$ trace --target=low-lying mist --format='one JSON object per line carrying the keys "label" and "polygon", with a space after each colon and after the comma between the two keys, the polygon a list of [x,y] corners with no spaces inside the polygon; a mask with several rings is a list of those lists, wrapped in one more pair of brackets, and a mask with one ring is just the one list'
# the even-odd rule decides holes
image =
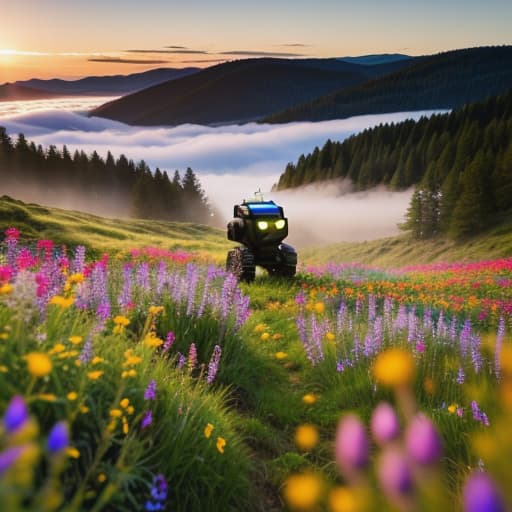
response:
{"label": "low-lying mist", "polygon": [[[353,134],[375,125],[413,119],[431,115],[434,111],[424,111],[362,116],[341,120],[270,125],[253,123],[213,127],[193,125],[182,125],[175,127],[135,127],[104,119],[86,117],[82,111],[34,111],[27,114],[0,118],[0,125],[5,126],[11,137],[22,131],[28,139],[44,146],[54,145],[60,148],[65,144],[72,153],[76,148],[90,154],[95,150],[104,158],[109,150],[116,157],[123,154],[137,162],[143,159],[153,168],[158,167],[172,175],[176,168],[183,172],[188,166],[193,169],[217,214],[214,220],[215,225],[223,227],[232,214],[232,206],[261,188],[266,197],[282,204],[290,221],[290,242],[300,246],[346,240],[362,240],[388,236],[397,233],[397,224],[403,220],[411,194],[410,192],[391,192],[380,189],[359,193],[352,192],[346,183],[311,186],[288,192],[268,193],[288,162],[296,162],[301,153],[310,153],[316,146],[322,146],[327,139],[341,141]],[[111,197],[99,205],[85,204],[75,197],[61,198],[57,206],[81,209],[95,213],[122,216],[127,214],[124,205],[111,204]],[[27,196],[28,191],[20,190],[20,198]]]}

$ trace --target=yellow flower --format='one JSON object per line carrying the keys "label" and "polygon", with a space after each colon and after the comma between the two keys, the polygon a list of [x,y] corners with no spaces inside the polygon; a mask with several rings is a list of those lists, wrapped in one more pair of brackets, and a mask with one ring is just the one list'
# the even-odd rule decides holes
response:
{"label": "yellow flower", "polygon": [[102,483],[106,481],[107,479],[106,475],[104,473],[100,473],[97,477],[97,481],[100,483]]}
{"label": "yellow flower", "polygon": [[125,421],[123,421],[122,430],[125,435],[127,435],[129,431],[129,426],[127,422]]}
{"label": "yellow flower", "polygon": [[96,371],[92,371],[87,373],[87,377],[91,380],[96,380],[100,378],[103,375],[104,371],[100,370]]}
{"label": "yellow flower", "polygon": [[266,324],[262,323],[259,324],[255,326],[257,327],[254,328],[254,332],[257,333],[263,332],[267,330],[267,328]]}
{"label": "yellow flower", "polygon": [[285,359],[287,357],[287,353],[283,352],[284,351],[280,351],[275,353],[275,358],[279,360]]}
{"label": "yellow flower", "polygon": [[336,487],[330,492],[328,501],[329,503],[329,510],[332,512],[359,512],[366,509],[365,502],[367,498],[360,493],[347,487],[343,487]]}
{"label": "yellow flower", "polygon": [[8,368],[4,365],[0,365],[0,372],[2,373],[6,373],[8,372]]}
{"label": "yellow flower", "polygon": [[78,459],[80,457],[80,453],[78,449],[74,447],[68,447],[66,450],[66,454],[70,457],[74,459]]}
{"label": "yellow flower", "polygon": [[128,357],[127,357],[123,363],[123,367],[130,366],[134,366],[138,364],[142,361],[142,358],[138,356],[134,356],[132,355]]}
{"label": "yellow flower", "polygon": [[322,491],[322,482],[316,475],[310,474],[296,474],[290,476],[286,481],[283,493],[286,502],[292,510],[300,510],[309,511],[314,509],[320,499]]}
{"label": "yellow flower", "polygon": [[318,432],[315,426],[307,424],[298,426],[295,433],[295,442],[297,446],[300,450],[306,451],[310,451],[317,445],[319,438]]}
{"label": "yellow flower", "polygon": [[84,275],[81,273],[75,273],[68,277],[68,282],[75,284],[82,283],[85,279]]}
{"label": "yellow flower", "polygon": [[130,321],[127,317],[120,315],[118,315],[113,318],[113,321],[115,325],[126,326],[130,323]]}
{"label": "yellow flower", "polygon": [[37,395],[37,399],[50,402],[55,402],[57,399],[56,395],[51,393],[41,393]]}
{"label": "yellow flower", "polygon": [[122,415],[122,411],[119,409],[112,409],[109,414],[110,414],[111,417],[121,417]]}
{"label": "yellow flower", "polygon": [[122,408],[126,408],[128,407],[130,402],[128,398],[125,398],[120,401],[120,405]]}
{"label": "yellow flower", "polygon": [[49,374],[52,370],[53,366],[52,362],[50,358],[46,353],[42,353],[33,352],[24,357],[26,358],[28,370],[31,375],[35,377],[43,377]]}
{"label": "yellow flower", "polygon": [[262,341],[266,341],[270,338],[270,334],[267,332],[263,332],[260,337],[260,338]]}
{"label": "yellow flower", "polygon": [[219,452],[219,453],[223,454],[224,453],[224,449],[226,445],[226,441],[224,438],[220,437],[218,437],[216,443],[216,447]]}
{"label": "yellow flower", "polygon": [[88,413],[90,409],[86,406],[85,405],[81,405],[79,409],[82,414],[86,414]]}
{"label": "yellow flower", "polygon": [[81,343],[83,339],[81,336],[71,336],[67,339],[73,344],[76,345]]}
{"label": "yellow flower", "polygon": [[67,394],[67,399],[70,401],[74,401],[78,398],[78,394],[76,392],[72,391]]}
{"label": "yellow flower", "polygon": [[6,283],[0,286],[0,295],[6,295],[11,293],[13,289],[13,287],[10,283]]}
{"label": "yellow flower", "polygon": [[335,335],[331,332],[327,332],[326,335],[326,339],[331,342],[335,340]]}
{"label": "yellow flower", "polygon": [[273,341],[274,340],[278,340],[283,338],[283,335],[279,333],[277,333],[272,336]]}
{"label": "yellow flower", "polygon": [[49,304],[54,305],[60,306],[63,310],[71,306],[74,302],[74,297],[70,297],[66,298],[57,294],[50,299]]}
{"label": "yellow flower", "polygon": [[98,356],[96,356],[92,359],[91,364],[94,365],[104,362],[104,359]]}
{"label": "yellow flower", "polygon": [[414,359],[410,352],[400,349],[391,349],[379,354],[374,364],[373,371],[374,376],[377,382],[389,387],[399,387],[411,384],[414,378],[415,370]]}
{"label": "yellow flower", "polygon": [[206,438],[210,438],[212,432],[214,428],[214,427],[211,423],[207,423],[207,424],[204,430],[204,435]]}
{"label": "yellow flower", "polygon": [[0,340],[7,340],[9,338],[9,334],[7,333],[0,333]]}
{"label": "yellow flower", "polygon": [[305,394],[302,398],[303,403],[310,405],[315,403],[317,401],[317,397],[316,395],[312,393]]}
{"label": "yellow flower", "polygon": [[455,413],[457,409],[457,405],[455,404],[450,404],[447,409],[450,414],[454,414]]}
{"label": "yellow flower", "polygon": [[126,412],[128,415],[132,415],[134,412],[134,407],[130,405],[126,408]]}
{"label": "yellow flower", "polygon": [[323,302],[322,302],[319,301],[314,304],[314,311],[318,314],[323,314],[325,311],[325,306]]}
{"label": "yellow flower", "polygon": [[122,372],[121,376],[124,380],[124,378],[134,377],[138,374],[137,373],[135,369],[129,369],[131,370],[126,370]]}
{"label": "yellow flower", "polygon": [[162,345],[164,341],[157,337],[156,336],[154,332],[149,332],[145,337],[143,341],[144,345],[151,348],[156,348]]}
{"label": "yellow flower", "polygon": [[164,307],[162,306],[150,306],[149,310],[149,314],[152,315],[156,315],[160,313],[164,310]]}
{"label": "yellow flower", "polygon": [[74,350],[70,351],[66,351],[59,354],[58,355],[57,357],[60,359],[72,358],[76,357],[79,353],[78,351]]}

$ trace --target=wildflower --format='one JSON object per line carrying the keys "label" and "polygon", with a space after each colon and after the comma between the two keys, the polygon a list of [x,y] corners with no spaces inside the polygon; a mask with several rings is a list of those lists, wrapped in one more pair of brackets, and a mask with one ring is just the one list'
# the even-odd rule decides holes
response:
{"label": "wildflower", "polygon": [[447,407],[447,411],[451,414],[453,414],[457,412],[457,405],[452,403],[452,404]]}
{"label": "wildflower", "polygon": [[92,371],[87,373],[87,377],[91,380],[96,380],[100,378],[104,373],[104,371],[100,370],[96,371]]}
{"label": "wildflower", "polygon": [[85,405],[81,405],[79,408],[79,409],[82,414],[86,414],[88,413],[90,409],[86,406]]}
{"label": "wildflower", "polygon": [[15,447],[10,447],[6,449],[2,452],[0,452],[0,476],[12,466],[13,466],[20,457],[24,450],[24,446],[13,446]]}
{"label": "wildflower", "polygon": [[64,351],[67,348],[61,343],[57,343],[49,352],[49,354],[56,354]]}
{"label": "wildflower", "polygon": [[423,414],[419,412],[411,421],[405,435],[405,439],[407,451],[411,458],[416,462],[422,465],[428,465],[439,461],[442,453],[442,449],[441,440],[432,422]]}
{"label": "wildflower", "polygon": [[85,279],[85,275],[84,277],[83,273],[77,272],[78,273],[74,273],[68,277],[68,282],[72,284],[77,284],[82,283]]}
{"label": "wildflower", "polygon": [[129,406],[129,402],[130,403],[128,398],[125,398],[120,401],[120,406],[125,409]]}
{"label": "wildflower", "polygon": [[8,283],[3,283],[5,284],[0,285],[0,295],[6,295],[10,294],[13,290],[13,286],[12,285]]}
{"label": "wildflower", "polygon": [[318,301],[318,302],[315,303],[313,307],[315,312],[318,314],[323,314],[325,311],[325,306],[323,302]]}
{"label": "wildflower", "polygon": [[213,352],[208,365],[208,371],[206,381],[210,385],[214,380],[216,376],[218,369],[222,352],[220,345],[215,345]]}
{"label": "wildflower", "polygon": [[104,360],[104,359],[98,356],[94,356],[91,362],[92,366],[93,365],[99,364],[105,361]]}
{"label": "wildflower", "polygon": [[3,420],[3,424],[6,430],[11,433],[17,430],[24,425],[29,418],[28,410],[25,402],[22,396],[18,395],[14,395],[11,399],[4,414]]}
{"label": "wildflower", "polygon": [[147,500],[145,506],[145,511],[151,511],[164,510],[165,506],[165,502],[167,498],[168,489],[166,480],[162,474],[157,474],[153,479],[152,486],[150,490],[151,499]]}
{"label": "wildflower", "polygon": [[464,512],[505,512],[506,509],[505,504],[495,484],[488,474],[478,471],[474,471],[469,477],[464,487],[463,494]]}
{"label": "wildflower", "polygon": [[137,373],[135,369],[129,369],[131,370],[126,370],[121,373],[121,377],[124,379],[127,378],[134,377],[138,374]]}
{"label": "wildflower", "polygon": [[191,343],[189,349],[187,365],[190,372],[191,371],[196,367],[197,363],[197,352],[196,348],[195,343]]}
{"label": "wildflower", "polygon": [[409,352],[399,349],[391,349],[379,354],[374,364],[373,371],[375,378],[377,382],[389,387],[399,387],[409,385],[413,381],[415,370],[413,357]]}
{"label": "wildflower", "polygon": [[163,311],[165,307],[161,306],[150,306],[149,310],[149,314],[152,315],[157,315]]}
{"label": "wildflower", "polygon": [[398,418],[394,409],[388,402],[381,402],[375,409],[373,412],[371,422],[372,435],[379,444],[383,444],[396,438],[400,432],[400,427]]}
{"label": "wildflower", "polygon": [[50,299],[49,304],[53,305],[57,305],[63,309],[67,309],[68,308],[73,304],[75,300],[73,296],[66,298],[64,297],[59,295],[55,295]]}
{"label": "wildflower", "polygon": [[67,400],[71,401],[75,401],[78,397],[78,394],[76,392],[72,391],[67,394]]}
{"label": "wildflower", "polygon": [[124,328],[130,323],[130,321],[127,317],[120,315],[118,315],[113,318],[113,321],[115,325],[113,331],[116,334],[120,334],[124,332]]}
{"label": "wildflower", "polygon": [[35,377],[43,377],[49,374],[52,370],[53,366],[52,362],[50,358],[47,354],[43,353],[32,352],[25,357],[27,363],[27,367],[30,374]]}
{"label": "wildflower", "polygon": [[224,449],[226,445],[226,441],[224,438],[220,437],[218,437],[216,443],[216,447],[219,453],[223,454],[224,453]]}
{"label": "wildflower", "polygon": [[317,396],[316,395],[312,393],[305,394],[302,398],[303,403],[310,405],[314,404],[317,400]]}
{"label": "wildflower", "polygon": [[50,402],[55,402],[57,399],[56,395],[51,393],[41,393],[37,395],[37,399]]}
{"label": "wildflower", "polygon": [[280,351],[275,353],[275,358],[279,360],[281,360],[287,358],[287,353],[283,352],[284,351]]}
{"label": "wildflower", "polygon": [[145,346],[152,348],[156,348],[162,345],[165,342],[156,336],[156,334],[152,331],[150,331],[144,338],[143,342]]}
{"label": "wildflower", "polygon": [[156,400],[156,382],[153,378],[149,383],[145,391],[144,396],[144,400]]}
{"label": "wildflower", "polygon": [[175,336],[174,332],[170,331],[167,335],[164,343],[162,348],[162,352],[164,353],[169,351],[173,344],[175,340]]}
{"label": "wildflower", "polygon": [[335,336],[334,333],[330,332],[327,332],[325,336],[326,336],[326,338],[329,342],[333,342],[335,340]]}
{"label": "wildflower", "polygon": [[141,428],[144,429],[151,425],[153,420],[152,416],[152,412],[151,410],[147,410],[144,415],[141,421]]}
{"label": "wildflower", "polygon": [[97,477],[97,481],[100,483],[104,483],[107,479],[105,473],[99,473]]}
{"label": "wildflower", "polygon": [[412,469],[406,454],[399,448],[393,446],[389,446],[383,450],[379,458],[377,466],[377,475],[380,485],[390,501],[398,506],[400,505],[400,499],[411,492],[413,488],[413,482]]}
{"label": "wildflower", "polygon": [[336,460],[341,470],[350,473],[354,470],[359,470],[367,465],[369,458],[369,443],[365,428],[358,417],[353,414],[347,414],[339,422],[336,435],[335,446]]}
{"label": "wildflower", "polygon": [[332,512],[358,512],[366,509],[364,502],[364,496],[360,496],[356,491],[348,487],[343,487],[339,486],[334,488],[329,495],[329,510]]}
{"label": "wildflower", "polygon": [[322,490],[322,483],[318,476],[311,474],[296,474],[290,476],[287,480],[283,492],[284,498],[291,510],[314,510],[321,496]]}
{"label": "wildflower", "polygon": [[80,457],[80,453],[78,449],[74,447],[69,447],[66,449],[66,453],[70,458],[77,459]]}
{"label": "wildflower", "polygon": [[310,451],[317,445],[319,438],[318,432],[315,426],[307,424],[299,426],[296,430],[294,439],[297,446],[300,450],[306,451]]}
{"label": "wildflower", "polygon": [[68,341],[74,345],[80,344],[82,342],[83,338],[80,336],[70,336],[68,339]]}
{"label": "wildflower", "polygon": [[210,438],[212,432],[214,428],[214,427],[211,423],[207,423],[207,424],[204,430],[204,435],[207,439]]}
{"label": "wildflower", "polygon": [[482,411],[479,407],[476,401],[472,400],[471,405],[473,415],[473,419],[481,423],[486,427],[490,426],[490,423],[488,418],[485,412]]}
{"label": "wildflower", "polygon": [[50,453],[57,453],[67,448],[69,443],[69,437],[68,426],[66,422],[62,421],[56,423],[50,432],[47,441],[47,447]]}
{"label": "wildflower", "polygon": [[270,339],[270,333],[266,332],[263,332],[260,337],[261,340],[264,341],[268,341],[266,340]]}

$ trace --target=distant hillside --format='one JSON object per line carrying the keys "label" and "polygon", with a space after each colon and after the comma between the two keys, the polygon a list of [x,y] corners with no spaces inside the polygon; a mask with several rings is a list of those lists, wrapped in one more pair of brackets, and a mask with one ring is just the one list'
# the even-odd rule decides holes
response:
{"label": "distant hillside", "polygon": [[512,87],[512,46],[474,48],[447,52],[403,62],[409,64],[400,70],[351,87],[347,87],[309,102],[294,106],[284,111],[265,118],[264,122],[279,123],[298,121],[315,121],[344,118],[358,115],[433,109],[448,109],[455,108],[469,102],[481,100],[488,96],[500,94]]}
{"label": "distant hillside", "polygon": [[403,54],[376,54],[372,55],[368,55],[352,57],[341,57],[337,59],[347,62],[364,65],[369,65],[388,64],[394,62],[405,60],[409,60],[413,57]]}
{"label": "distant hillside", "polygon": [[14,101],[31,100],[46,99],[55,97],[55,94],[50,92],[28,87],[22,86],[15,84],[7,83],[0,86],[0,101]]}
{"label": "distant hillside", "polygon": [[181,69],[167,68],[160,68],[152,70],[128,75],[96,76],[86,77],[82,79],[74,80],[48,79],[50,80],[34,79],[16,82],[17,86],[29,87],[50,92],[59,95],[119,95],[133,92],[164,82],[180,78],[197,72],[199,68],[190,67]]}
{"label": "distant hillside", "polygon": [[351,137],[342,142],[327,141],[321,149],[317,148],[309,155],[301,155],[296,164],[289,163],[277,183],[280,190],[328,179],[348,179],[360,190],[383,184],[394,189],[404,189],[416,184],[405,226],[418,238],[428,238],[442,233],[455,237],[470,236],[491,226],[505,215],[512,213],[512,87],[507,94],[465,106],[448,114],[423,117],[418,121],[409,120],[396,124],[378,126]]}
{"label": "distant hillside", "polygon": [[340,88],[362,83],[372,77],[389,72],[402,64],[397,62],[378,66],[364,66],[331,59],[313,59],[297,60],[264,58],[240,60],[216,65],[189,76],[174,81],[161,84],[106,104],[94,110],[91,114],[116,120],[135,125],[175,125],[183,123],[210,124],[241,122],[255,120],[285,108]]}

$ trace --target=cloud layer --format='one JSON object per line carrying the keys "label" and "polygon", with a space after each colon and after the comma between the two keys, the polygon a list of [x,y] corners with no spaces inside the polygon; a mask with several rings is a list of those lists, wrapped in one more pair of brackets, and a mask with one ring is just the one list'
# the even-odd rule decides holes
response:
{"label": "cloud layer", "polygon": [[365,194],[350,194],[336,186],[319,187],[277,194],[268,193],[289,161],[295,162],[300,154],[311,152],[316,145],[323,145],[327,139],[341,140],[368,127],[387,122],[398,122],[407,118],[418,118],[431,112],[396,113],[313,123],[293,123],[282,125],[247,124],[212,127],[185,125],[174,127],[132,127],[113,121],[97,118],[89,118],[74,111],[35,112],[0,120],[11,134],[22,132],[30,139],[46,146],[52,144],[59,146],[66,144],[70,150],[81,149],[89,153],[95,150],[102,156],[110,150],[116,157],[122,153],[136,161],[143,159],[153,168],[157,166],[172,173],[176,169],[184,170],[189,166],[194,169],[209,197],[224,218],[231,217],[233,204],[252,195],[254,191],[261,189],[267,197],[282,203],[290,220],[290,238],[300,245],[341,240],[368,239],[390,235],[397,232],[396,223],[402,221],[411,193],[391,193],[381,190],[372,191]]}

